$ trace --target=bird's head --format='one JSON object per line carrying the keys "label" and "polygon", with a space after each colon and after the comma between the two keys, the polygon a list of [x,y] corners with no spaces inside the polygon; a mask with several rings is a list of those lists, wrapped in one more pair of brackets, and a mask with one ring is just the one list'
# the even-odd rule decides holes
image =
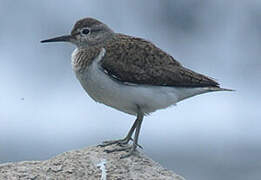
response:
{"label": "bird's head", "polygon": [[91,18],[85,18],[78,21],[77,21],[72,30],[70,35],[66,35],[53,38],[41,41],[42,43],[53,42],[70,42],[74,44],[79,47],[86,47],[96,45],[102,43],[114,35],[114,32],[105,24],[95,19]]}

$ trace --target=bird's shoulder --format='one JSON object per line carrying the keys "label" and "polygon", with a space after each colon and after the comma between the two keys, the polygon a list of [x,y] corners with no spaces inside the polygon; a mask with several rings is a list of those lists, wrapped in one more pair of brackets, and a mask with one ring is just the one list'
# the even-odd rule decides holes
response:
{"label": "bird's shoulder", "polygon": [[107,43],[105,47],[106,51],[106,56],[110,59],[116,63],[122,63],[139,65],[146,66],[158,66],[170,64],[178,66],[181,64],[177,61],[171,56],[164,51],[162,50],[152,43],[144,39],[136,37],[126,35],[122,34],[116,34],[114,38],[108,43]]}

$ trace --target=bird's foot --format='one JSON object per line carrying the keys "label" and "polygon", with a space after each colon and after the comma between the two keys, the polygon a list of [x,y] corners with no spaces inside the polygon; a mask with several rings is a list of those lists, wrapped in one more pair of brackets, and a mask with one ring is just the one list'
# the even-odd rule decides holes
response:
{"label": "bird's foot", "polygon": [[[115,144],[121,146],[126,146],[130,140],[133,141],[133,139],[131,138],[126,138],[117,140],[105,141],[101,143],[103,144],[99,144],[98,147],[104,147],[109,146]],[[137,146],[142,149],[144,148],[140,145],[138,144],[137,144],[135,145]]]}
{"label": "bird's foot", "polygon": [[119,148],[117,148],[110,150],[105,150],[103,151],[109,153],[116,152],[125,151],[128,153],[119,157],[121,158],[119,159],[123,159],[129,157],[133,155],[137,152],[136,148],[137,146],[133,144],[132,146],[123,147]]}
{"label": "bird's foot", "polygon": [[97,146],[102,147],[104,147],[115,144],[120,146],[121,147],[117,147],[113,149],[105,149],[104,152],[109,153],[124,151],[128,152],[127,153],[127,154],[120,156],[120,159],[123,159],[131,156],[135,154],[135,152],[137,152],[136,148],[139,147],[143,149],[142,146],[139,145],[134,143],[130,146],[128,146],[129,139],[130,140],[132,140],[132,138],[128,139],[124,138],[126,139],[115,140],[109,141],[105,141],[101,144]]}
{"label": "bird's foot", "polygon": [[97,146],[101,147],[105,147],[111,145],[116,144],[120,146],[124,146],[124,145],[128,144],[128,143],[130,139],[129,139],[123,138],[125,139],[114,140],[101,142],[103,143]]}
{"label": "bird's foot", "polygon": [[112,150],[106,149],[103,151],[109,153],[115,152],[124,151],[131,151],[129,150],[133,147],[129,146],[125,146],[125,147],[110,149]]}

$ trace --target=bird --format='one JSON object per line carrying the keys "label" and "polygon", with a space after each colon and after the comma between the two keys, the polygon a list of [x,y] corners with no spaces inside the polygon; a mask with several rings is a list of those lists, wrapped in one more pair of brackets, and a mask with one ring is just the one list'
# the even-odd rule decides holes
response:
{"label": "bird", "polygon": [[[219,91],[233,91],[230,89],[221,88],[218,82],[214,79],[186,68],[169,54],[161,49],[151,42],[142,38],[136,37],[114,32],[110,27],[99,20],[91,17],[87,17],[76,21],[70,34],[44,40],[40,43],[59,42],[68,42],[76,45],[76,49],[73,51],[71,61],[73,70],[82,87],[93,100],[111,107],[128,114],[136,116],[136,119],[125,137],[121,139],[115,140],[105,141],[98,146],[104,147],[115,144],[120,145],[111,150],[105,150],[109,153],[119,151],[127,152],[119,158],[129,157],[137,152],[137,147],[141,147],[138,142],[141,127],[144,117],[160,109],[163,109],[173,105],[185,99],[204,93]],[[130,145],[128,145],[130,141],[134,142]]]}

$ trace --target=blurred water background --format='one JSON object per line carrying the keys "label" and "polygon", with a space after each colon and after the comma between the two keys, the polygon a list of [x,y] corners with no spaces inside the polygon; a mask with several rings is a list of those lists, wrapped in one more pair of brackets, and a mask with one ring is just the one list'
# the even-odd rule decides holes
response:
{"label": "blurred water background", "polygon": [[233,179],[242,180],[260,180],[261,176],[261,101],[261,61],[261,0],[221,0],[215,1],[193,0],[146,0],[142,1],[138,0],[127,1],[117,0],[108,1],[104,0],[84,0],[70,1],[54,0],[36,1],[32,0],[14,1],[0,0],[0,125],[0,163],[27,160],[41,160],[49,158],[62,152],[97,144],[101,141],[123,137],[133,122],[135,118],[95,102],[88,97],[76,79],[71,69],[70,61],[71,53],[75,47],[69,44],[62,43],[40,44],[40,40],[69,33],[76,20],[85,17],[95,17],[108,25],[117,32],[128,34],[144,38],[151,41],[172,55],[185,66],[199,72],[215,78],[221,83],[222,87],[236,89],[234,93],[224,92],[204,94],[184,101],[173,107],[159,111],[145,118],[140,137],[140,143],[144,148],[144,152],[167,168],[183,176],[188,180],[229,180]]}

